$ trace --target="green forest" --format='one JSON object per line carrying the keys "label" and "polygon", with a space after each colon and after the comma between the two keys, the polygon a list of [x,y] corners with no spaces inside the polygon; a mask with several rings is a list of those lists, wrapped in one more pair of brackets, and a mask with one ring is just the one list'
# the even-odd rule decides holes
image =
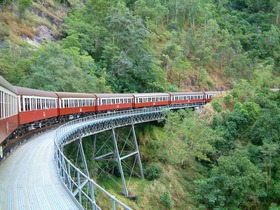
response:
{"label": "green forest", "polygon": [[[137,127],[139,138],[140,151],[143,161],[146,180],[135,180],[131,190],[140,197],[136,202],[122,198],[124,202],[134,209],[280,209],[280,91],[270,89],[280,87],[280,0],[91,0],[0,0],[0,74],[12,84],[44,90],[57,91],[104,93],[108,92],[119,93],[228,90],[229,94],[219,96],[206,106],[200,114],[187,110],[168,113],[166,121]],[[46,31],[48,36],[41,35]]]}

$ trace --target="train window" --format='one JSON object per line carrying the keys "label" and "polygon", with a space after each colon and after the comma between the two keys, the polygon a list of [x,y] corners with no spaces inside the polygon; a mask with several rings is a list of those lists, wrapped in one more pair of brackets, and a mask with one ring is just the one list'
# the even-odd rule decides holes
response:
{"label": "train window", "polygon": [[48,109],[48,107],[46,105],[46,99],[42,98],[41,101],[41,105],[42,109]]}
{"label": "train window", "polygon": [[42,107],[41,108],[42,103],[41,105],[41,99],[39,98],[36,99],[38,100],[34,99],[36,100],[36,105],[37,103],[36,108],[37,109],[41,109]]}
{"label": "train window", "polygon": [[22,97],[19,98],[20,102],[20,111],[24,111],[24,102],[22,98]]}
{"label": "train window", "polygon": [[53,99],[48,99],[47,98],[46,103],[49,109],[52,108],[53,108]]}
{"label": "train window", "polygon": [[102,99],[102,105],[106,105],[106,99]]}
{"label": "train window", "polygon": [[7,94],[4,94],[4,108],[5,106],[4,111],[4,117],[7,117],[7,111],[8,105],[7,107],[8,99]]}
{"label": "train window", "polygon": [[53,108],[52,107],[52,99],[45,99],[45,105],[47,109]]}
{"label": "train window", "polygon": [[79,105],[79,100],[78,99],[74,99],[74,107],[78,107]]}
{"label": "train window", "polygon": [[74,101],[73,103],[73,99],[69,99],[68,102],[68,107],[73,107]]}
{"label": "train window", "polygon": [[30,102],[29,98],[24,98],[25,106],[25,111],[29,111],[30,109]]}
{"label": "train window", "polygon": [[64,101],[64,108],[68,108],[69,106],[69,101],[70,100],[66,99]]}
{"label": "train window", "polygon": [[3,97],[3,93],[4,92],[0,91],[0,119],[3,118],[3,102],[4,104]]}
{"label": "train window", "polygon": [[43,99],[43,105],[44,109],[49,109],[50,107],[50,99]]}
{"label": "train window", "polygon": [[54,99],[50,99],[49,102],[49,108],[56,108],[55,102],[57,101]]}
{"label": "train window", "polygon": [[157,100],[155,98],[151,98],[151,101],[154,102]]}
{"label": "train window", "polygon": [[7,106],[6,104],[7,103],[6,99],[7,101],[6,97],[6,93],[3,93],[3,118],[7,117],[6,116],[6,112]]}

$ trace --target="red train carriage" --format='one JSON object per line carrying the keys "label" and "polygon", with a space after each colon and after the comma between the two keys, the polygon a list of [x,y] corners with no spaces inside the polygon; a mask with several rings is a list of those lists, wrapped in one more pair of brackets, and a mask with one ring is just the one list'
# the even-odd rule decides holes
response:
{"label": "red train carriage", "polygon": [[141,93],[139,94],[133,94],[134,98],[134,107],[137,108],[145,107],[160,106],[169,105],[170,98],[170,94],[166,93]]}
{"label": "red train carriage", "polygon": [[19,124],[22,125],[29,126],[29,129],[36,127],[40,127],[42,126],[49,121],[53,121],[58,115],[57,99],[57,95],[55,94],[56,93],[39,90],[22,87],[16,87],[17,90],[19,95],[20,100],[19,101]]}
{"label": "red train carriage", "polygon": [[95,111],[101,111],[99,112],[110,110],[130,109],[134,108],[133,107],[133,95],[131,94],[95,94],[97,99],[97,110]]}
{"label": "red train carriage", "polygon": [[202,92],[173,92],[175,93],[170,93],[171,98],[170,101],[171,105],[179,104],[196,103],[204,103],[204,93]]}
{"label": "red train carriage", "polygon": [[56,92],[59,102],[59,115],[62,116],[66,116],[70,119],[81,114],[93,112],[97,111],[96,110],[96,98],[94,94],[82,93],[59,92]]}
{"label": "red train carriage", "polygon": [[[2,77],[0,75],[0,145],[2,145],[3,141],[10,135],[12,134],[14,130],[18,127],[18,101],[17,90]],[[2,157],[2,146],[0,146],[0,157]]]}
{"label": "red train carriage", "polygon": [[205,102],[207,103],[211,101],[215,95],[221,94],[225,94],[228,92],[226,91],[208,91],[210,92],[205,92]]}

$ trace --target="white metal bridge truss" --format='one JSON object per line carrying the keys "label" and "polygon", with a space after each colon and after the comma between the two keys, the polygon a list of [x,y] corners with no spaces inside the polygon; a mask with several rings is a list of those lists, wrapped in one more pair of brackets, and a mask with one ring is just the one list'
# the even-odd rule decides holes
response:
{"label": "white metal bridge truss", "polygon": [[[100,114],[71,121],[63,125],[57,129],[55,137],[55,159],[59,175],[66,188],[70,194],[75,200],[78,206],[82,209],[102,209],[102,203],[96,201],[97,199],[96,195],[101,198],[103,203],[105,198],[109,199],[113,210],[119,206],[125,209],[130,209],[130,208],[110,194],[97,184],[90,177],[86,160],[83,148],[83,137],[92,136],[93,142],[93,156],[95,161],[116,161],[123,185],[123,195],[128,196],[129,194],[123,169],[125,159],[134,158],[134,159],[130,174],[136,173],[134,170],[136,162],[138,163],[138,169],[140,177],[144,178],[142,166],[134,125],[136,124],[164,119],[167,111],[173,109],[177,109],[191,107],[200,107],[205,104],[195,103],[194,104],[178,105],[170,107],[158,107],[138,109],[113,112],[104,114]],[[74,141],[78,141],[78,154],[80,155],[82,162],[82,169],[73,164],[63,153],[64,147]],[[105,131],[111,131],[111,139],[108,139],[101,143],[97,149],[96,144],[96,135]],[[129,132],[125,138],[121,138],[117,133],[117,129],[126,126],[130,126]],[[101,153],[105,151],[101,149],[107,146],[107,152],[103,154]]]}

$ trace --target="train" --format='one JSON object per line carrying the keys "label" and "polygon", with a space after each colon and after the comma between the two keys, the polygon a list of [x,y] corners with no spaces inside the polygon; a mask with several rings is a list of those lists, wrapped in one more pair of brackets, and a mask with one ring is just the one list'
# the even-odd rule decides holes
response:
{"label": "train", "polygon": [[3,158],[3,149],[9,140],[22,135],[28,131],[64,122],[84,116],[104,112],[127,109],[134,109],[159,106],[174,106],[184,104],[205,104],[211,101],[214,95],[220,93],[220,91],[202,92],[179,92],[157,93],[144,93],[124,94],[102,93],[82,93],[60,92],[53,92],[34,89],[23,87],[13,86],[0,75],[0,158]]}

